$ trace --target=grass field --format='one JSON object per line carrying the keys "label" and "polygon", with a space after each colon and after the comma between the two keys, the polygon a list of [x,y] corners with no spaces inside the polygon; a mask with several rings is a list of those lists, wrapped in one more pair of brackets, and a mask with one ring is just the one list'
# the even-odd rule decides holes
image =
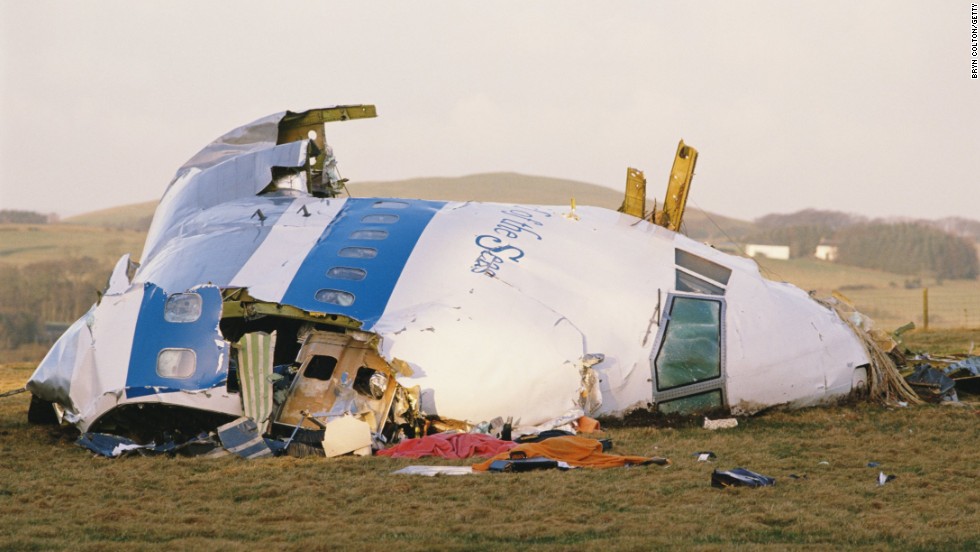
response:
{"label": "grass field", "polygon": [[145,231],[149,226],[149,222],[157,205],[158,201],[150,201],[141,203],[112,207],[78,215],[64,219],[63,223],[73,225],[96,226],[111,228],[121,228]]}
{"label": "grass field", "polygon": [[[672,466],[428,477],[391,474],[409,464],[466,465],[469,461],[368,458],[278,458],[258,460],[151,457],[98,458],[72,444],[75,434],[68,430],[26,424],[27,395],[0,398],[0,550],[123,550],[149,548],[201,550],[261,549],[308,550],[472,550],[505,549],[555,550],[746,549],[978,550],[980,541],[974,518],[978,501],[976,446],[980,433],[978,406],[927,406],[897,409],[866,405],[777,412],[742,420],[736,429],[711,432],[685,422],[671,427],[610,428],[602,436],[614,439],[613,453],[670,457]],[[720,490],[709,487],[711,470],[744,467],[777,479],[774,488]],[[31,364],[0,365],[0,390],[21,385],[33,369]],[[698,463],[692,453],[710,450],[718,456],[713,463]],[[875,483],[880,470],[898,477],[882,487]]]}
{"label": "grass field", "polygon": [[[761,271],[769,279],[789,282],[807,291],[815,291],[816,297],[828,297],[834,291],[838,291],[855,304],[861,312],[871,317],[880,328],[891,331],[911,321],[919,328],[924,328],[923,289],[919,287],[906,290],[905,283],[910,277],[812,259],[796,259],[788,261],[757,259]],[[980,280],[948,280],[941,282],[926,279],[920,284],[928,290],[929,328],[980,328]]]}
{"label": "grass field", "polygon": [[114,263],[122,254],[131,253],[133,259],[138,259],[145,239],[145,232],[96,226],[65,224],[33,225],[9,224],[0,224],[0,263],[8,263],[22,265],[43,261],[62,258],[92,257],[106,265],[106,275],[110,271]]}

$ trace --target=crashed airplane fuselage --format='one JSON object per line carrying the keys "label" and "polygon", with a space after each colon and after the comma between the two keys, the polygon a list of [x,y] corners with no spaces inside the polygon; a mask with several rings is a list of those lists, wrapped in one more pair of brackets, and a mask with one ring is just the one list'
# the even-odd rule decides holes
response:
{"label": "crashed airplane fuselage", "polygon": [[338,197],[332,192],[342,185],[331,150],[322,139],[323,122],[374,115],[371,106],[348,106],[266,117],[217,139],[179,170],[156,211],[139,266],[121,258],[100,301],[62,336],[32,376],[27,388],[40,400],[55,403],[66,419],[84,431],[198,415],[230,419],[248,414],[261,426],[309,424],[348,414],[367,422],[373,431],[423,415],[475,423],[508,416],[524,425],[546,424],[578,415],[617,415],[636,409],[683,413],[721,409],[747,414],[774,405],[804,406],[842,397],[866,381],[869,356],[861,342],[837,314],[791,285],[764,280],[753,261],[724,253],[636,217],[601,208]]}

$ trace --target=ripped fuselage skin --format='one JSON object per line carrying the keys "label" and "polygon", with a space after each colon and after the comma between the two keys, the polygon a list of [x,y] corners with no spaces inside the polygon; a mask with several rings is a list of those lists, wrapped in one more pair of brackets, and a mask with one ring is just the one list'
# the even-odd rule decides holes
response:
{"label": "ripped fuselage skin", "polygon": [[[525,426],[538,426],[578,415],[619,415],[636,408],[678,413],[725,409],[739,415],[775,405],[805,406],[844,397],[866,380],[867,351],[838,315],[793,286],[764,280],[753,261],[724,253],[636,217],[601,208],[503,204],[384,198],[341,198],[318,192],[312,181],[327,182],[322,140],[311,138],[280,143],[285,113],[236,129],[207,147],[179,171],[157,209],[138,270],[130,278],[128,258],[121,259],[101,300],[60,338],[27,384],[37,398],[57,404],[67,420],[86,432],[121,423],[115,413],[154,406],[205,413],[205,426],[250,414],[262,428],[301,426],[313,429],[338,416],[354,415],[380,434],[387,424],[415,424],[420,414],[475,423],[506,416]],[[254,388],[243,375],[246,368],[258,374]],[[333,152],[328,188],[337,184]]]}

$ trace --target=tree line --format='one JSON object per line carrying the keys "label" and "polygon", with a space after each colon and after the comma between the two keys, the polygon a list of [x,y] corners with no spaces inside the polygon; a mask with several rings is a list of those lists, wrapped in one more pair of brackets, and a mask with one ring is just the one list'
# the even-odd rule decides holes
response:
{"label": "tree line", "polygon": [[975,243],[970,239],[953,235],[923,223],[897,223],[866,222],[843,226],[832,224],[809,224],[793,226],[772,226],[750,235],[747,242],[789,245],[792,258],[810,258],[821,241],[838,245],[838,263],[909,275],[929,275],[941,279],[976,279],[980,271]]}
{"label": "tree line", "polygon": [[38,262],[20,266],[0,263],[0,349],[13,349],[23,344],[51,342],[44,325],[50,322],[72,322],[85,313],[98,298],[97,292],[104,288],[111,268],[90,257],[83,257]]}
{"label": "tree line", "polygon": [[0,210],[0,224],[4,223],[21,224],[47,224],[52,216],[39,213],[33,211],[15,210]]}
{"label": "tree line", "polygon": [[937,229],[918,223],[902,223],[898,224],[869,224],[852,226],[842,230],[836,236],[838,243],[838,262],[901,274],[928,274],[939,279],[975,279],[980,273],[980,267],[974,242],[966,238],[951,235]]}

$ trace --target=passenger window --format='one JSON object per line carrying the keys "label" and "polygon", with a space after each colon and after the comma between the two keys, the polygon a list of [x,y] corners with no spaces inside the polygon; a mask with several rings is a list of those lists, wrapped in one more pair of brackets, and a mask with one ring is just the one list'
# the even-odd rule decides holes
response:
{"label": "passenger window", "polygon": [[338,305],[338,306],[347,307],[353,305],[355,298],[353,294],[344,291],[329,289],[321,289],[316,292],[315,297],[316,300],[321,302]]}
{"label": "passenger window", "polygon": [[393,224],[399,220],[399,216],[394,214],[369,214],[371,215],[366,215],[361,218],[361,222],[367,224]]}
{"label": "passenger window", "polygon": [[382,240],[388,238],[388,232],[384,230],[375,230],[367,229],[365,230],[359,230],[355,231],[350,234],[350,239],[373,240]]}
{"label": "passenger window", "polygon": [[375,258],[377,255],[377,250],[373,248],[363,247],[344,247],[338,253],[338,257],[368,259]]}
{"label": "passenger window", "polygon": [[662,344],[655,361],[655,368],[657,380],[657,389],[661,391],[717,378],[721,376],[721,354],[720,341],[721,303],[718,301],[685,297],[675,297],[672,302]]}
{"label": "passenger window", "polygon": [[332,278],[345,280],[358,281],[363,280],[366,276],[366,270],[358,268],[348,267],[333,267],[326,272],[326,276]]}
{"label": "passenger window", "polygon": [[403,209],[409,207],[408,203],[398,201],[383,200],[377,201],[372,205],[372,208]]}

